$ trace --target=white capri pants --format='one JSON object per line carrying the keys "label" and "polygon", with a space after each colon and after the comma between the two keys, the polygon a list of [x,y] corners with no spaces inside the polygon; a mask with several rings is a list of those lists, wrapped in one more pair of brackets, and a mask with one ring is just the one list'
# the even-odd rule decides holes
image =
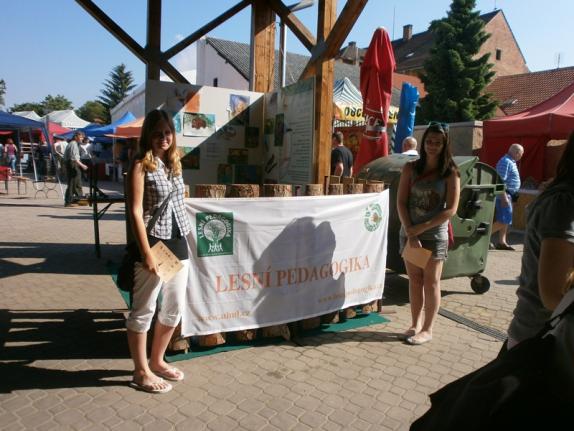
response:
{"label": "white capri pants", "polygon": [[186,296],[190,259],[180,261],[183,265],[182,269],[168,282],[164,282],[156,275],[144,269],[141,262],[135,262],[134,285],[132,299],[132,307],[126,323],[126,328],[134,332],[147,332],[150,328],[155,311],[158,297],[161,290],[162,298],[158,315],[158,319],[160,323],[166,326],[173,327],[177,326],[181,318]]}

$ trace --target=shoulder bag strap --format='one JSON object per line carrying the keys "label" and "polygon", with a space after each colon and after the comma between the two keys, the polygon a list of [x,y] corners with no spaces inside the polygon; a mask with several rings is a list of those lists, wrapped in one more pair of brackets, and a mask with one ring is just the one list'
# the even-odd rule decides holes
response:
{"label": "shoulder bag strap", "polygon": [[155,225],[157,221],[167,206],[175,189],[175,185],[173,183],[173,178],[170,172],[170,180],[172,183],[172,189],[168,195],[164,200],[161,205],[155,212],[146,229],[147,234],[150,235],[149,234]]}

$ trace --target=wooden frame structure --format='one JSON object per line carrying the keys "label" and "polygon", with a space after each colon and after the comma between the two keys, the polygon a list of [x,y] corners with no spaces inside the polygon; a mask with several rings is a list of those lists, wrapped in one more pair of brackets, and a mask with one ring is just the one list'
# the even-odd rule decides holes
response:
{"label": "wooden frame structure", "polygon": [[282,0],[243,0],[165,51],[161,52],[161,22],[162,0],[147,0],[147,38],[145,48],[139,44],[91,0],[75,0],[78,4],[146,65],[146,79],[159,80],[161,70],[176,83],[188,83],[187,79],[169,62],[171,58],[212,30],[247,7],[251,6],[251,28],[250,89],[259,92],[273,91],[275,42],[275,18],[277,14],[303,45],[309,50],[311,57],[302,74],[300,80],[315,76],[315,135],[314,174],[316,182],[321,182],[325,176],[329,175],[333,110],[333,60],[366,4],[369,0],[348,0],[338,18],[336,14],[337,0],[318,0],[318,21],[316,37],[299,21]]}

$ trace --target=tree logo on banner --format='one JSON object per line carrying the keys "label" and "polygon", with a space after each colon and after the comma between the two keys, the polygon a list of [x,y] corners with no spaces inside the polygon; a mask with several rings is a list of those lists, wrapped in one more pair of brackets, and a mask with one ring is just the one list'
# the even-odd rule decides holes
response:
{"label": "tree logo on banner", "polygon": [[220,213],[198,213],[196,218],[197,234],[197,252],[199,257],[204,257],[224,255],[233,255],[233,213],[229,212],[222,212]]}
{"label": "tree logo on banner", "polygon": [[365,211],[364,222],[365,227],[369,232],[373,232],[378,229],[381,223],[382,219],[382,212],[381,208],[379,204],[371,204],[367,206]]}

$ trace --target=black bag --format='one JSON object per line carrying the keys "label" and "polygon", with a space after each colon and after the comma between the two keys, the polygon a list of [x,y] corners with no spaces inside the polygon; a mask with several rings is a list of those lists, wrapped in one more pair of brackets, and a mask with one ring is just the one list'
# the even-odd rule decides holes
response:
{"label": "black bag", "polygon": [[517,192],[513,192],[515,193],[509,193],[511,198],[511,201],[514,203],[518,201],[519,199],[519,193]]}
{"label": "black bag", "polygon": [[[558,339],[551,331],[567,313],[574,313],[574,302],[547,323],[545,327],[538,335],[522,342],[481,368],[447,385],[430,395],[431,408],[411,425],[410,430],[440,431],[459,430],[469,431],[476,430],[520,429],[527,430],[559,429],[558,425],[570,423],[574,406],[574,363],[572,359],[572,351],[568,349],[569,340]],[[565,320],[564,324],[572,325],[572,321]]]}
{"label": "black bag", "polygon": [[118,271],[117,284],[120,290],[127,292],[131,292],[133,290],[134,282],[134,273],[135,263],[141,259],[137,243],[133,242],[126,246],[126,250],[123,257]]}
{"label": "black bag", "polygon": [[[126,247],[126,249],[118,270],[117,284],[120,290],[127,292],[132,292],[134,286],[135,268],[135,263],[141,260],[141,256],[136,242],[130,242]],[[167,205],[172,194],[174,187],[172,190],[162,203],[160,207],[156,210],[146,229],[147,235],[151,231],[157,221]]]}

